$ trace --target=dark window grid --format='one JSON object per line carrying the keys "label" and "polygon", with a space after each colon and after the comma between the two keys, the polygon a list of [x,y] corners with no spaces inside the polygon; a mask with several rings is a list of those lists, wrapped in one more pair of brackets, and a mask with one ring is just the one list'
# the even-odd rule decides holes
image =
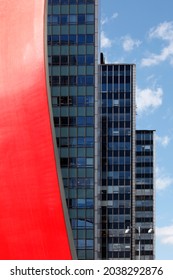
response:
{"label": "dark window grid", "polygon": [[60,4],[63,5],[69,4],[73,5],[78,4],[94,4],[94,0],[48,0],[48,4],[51,5],[56,5]]}
{"label": "dark window grid", "polygon": [[[77,147],[75,146],[82,147],[93,147],[94,143],[94,138],[92,137],[72,137],[68,138],[62,137],[59,140],[58,138],[59,146],[62,147]],[[59,124],[59,121],[58,122]]]}
{"label": "dark window grid", "polygon": [[82,34],[74,35],[76,34],[72,35],[48,35],[47,38],[48,45],[77,45],[75,44],[84,45],[89,45],[94,43],[94,35],[92,34],[85,34],[87,35]]}
{"label": "dark window grid", "polygon": [[71,24],[69,25],[76,24],[82,25],[87,24],[93,24],[94,22],[94,14],[74,14],[72,15],[63,14],[59,15],[48,15],[48,25],[66,25]]}
{"label": "dark window grid", "polygon": [[[81,116],[77,117],[60,117],[60,121],[58,117],[55,117],[54,120],[56,122],[56,126],[58,126],[60,124],[62,126],[77,126],[75,125],[82,126],[93,126],[94,124],[94,117],[90,117],[88,116],[86,117]],[[89,142],[89,139],[88,140]]]}
{"label": "dark window grid", "polygon": [[60,158],[60,163],[62,167],[89,167],[93,165],[91,164],[89,164],[87,160],[88,160],[88,158],[80,157],[78,158]]}
{"label": "dark window grid", "polygon": [[[69,55],[71,56],[65,55],[55,55],[53,56],[52,57],[52,65],[93,65],[94,63],[94,55]],[[50,63],[51,65],[51,62]]]}
{"label": "dark window grid", "polygon": [[55,106],[75,106],[77,105],[78,107],[85,106],[93,106],[94,102],[94,100],[93,96],[76,96],[78,97],[74,96],[63,96],[59,97],[54,97],[52,98],[54,102],[52,103],[57,103],[52,105]]}
{"label": "dark window grid", "polygon": [[50,85],[53,86],[62,85],[60,86],[73,85],[86,86],[90,86],[94,85],[94,76],[90,75],[86,76],[84,75],[80,75],[78,76],[51,76],[49,79]]}

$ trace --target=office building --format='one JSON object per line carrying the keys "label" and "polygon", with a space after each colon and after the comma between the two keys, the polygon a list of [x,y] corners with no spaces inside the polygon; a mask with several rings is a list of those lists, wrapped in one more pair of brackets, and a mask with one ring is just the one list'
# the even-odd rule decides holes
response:
{"label": "office building", "polygon": [[136,104],[135,100],[136,68],[133,64],[103,64],[100,67],[102,107],[101,118],[101,182],[101,259],[153,259],[154,254],[153,239],[154,217],[153,218],[154,208],[154,184],[153,180],[154,176],[153,131],[136,131]]}
{"label": "office building", "polygon": [[[132,249],[134,246],[135,238],[134,234],[135,220],[134,214],[135,196],[135,131],[136,106],[135,101],[135,65],[119,65],[104,64],[100,65],[101,79],[102,113],[101,142],[102,142],[101,155],[101,171],[101,192],[102,196],[101,209],[102,226],[101,235],[101,259],[130,259],[132,256]],[[131,227],[129,235],[125,233],[125,230]]]}
{"label": "office building", "polygon": [[97,87],[98,71],[97,63],[98,55],[98,34],[97,27],[98,23],[97,8],[97,0],[60,0],[48,1],[48,54],[50,81],[57,146],[59,150],[60,161],[62,174],[66,195],[67,204],[71,221],[72,230],[77,253],[79,259],[94,259],[95,211],[95,191],[98,184],[97,179],[97,151],[96,147],[97,143],[97,123],[98,119],[97,100],[98,91]]}
{"label": "office building", "polygon": [[[98,0],[48,0],[48,52],[49,70],[53,112],[57,144],[59,153],[62,174],[66,197],[76,250],[79,259],[137,259],[138,243],[136,231],[138,227],[142,228],[141,223],[137,223],[136,210],[147,214],[144,210],[139,210],[136,205],[136,199],[140,199],[136,192],[136,142],[136,104],[135,100],[136,72],[135,65],[131,64],[116,65],[112,64],[104,64],[104,58],[101,54],[101,65],[98,65]],[[146,244],[144,252],[148,250]],[[150,227],[154,225],[150,222]]]}
{"label": "office building", "polygon": [[135,256],[141,259],[155,259],[155,248],[154,243],[155,239],[154,237],[155,219],[154,215],[155,199],[155,173],[154,175],[155,163],[154,138],[155,132],[151,130],[137,130],[136,133],[136,180],[135,203],[135,221],[137,230],[136,231],[136,249]]}

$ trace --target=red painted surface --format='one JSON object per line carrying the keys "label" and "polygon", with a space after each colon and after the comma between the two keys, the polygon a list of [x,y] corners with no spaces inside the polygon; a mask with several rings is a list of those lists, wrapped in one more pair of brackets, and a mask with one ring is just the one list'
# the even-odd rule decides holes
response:
{"label": "red painted surface", "polygon": [[45,0],[0,0],[0,17],[1,21],[0,26],[0,259],[72,259],[71,254],[61,200],[54,151],[46,84],[46,80],[44,50],[44,24]]}

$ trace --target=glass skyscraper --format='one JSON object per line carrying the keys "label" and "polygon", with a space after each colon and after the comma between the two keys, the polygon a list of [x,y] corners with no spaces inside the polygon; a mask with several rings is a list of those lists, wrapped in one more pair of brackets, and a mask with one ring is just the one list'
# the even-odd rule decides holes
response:
{"label": "glass skyscraper", "polygon": [[[135,219],[134,215],[135,193],[135,121],[136,114],[135,93],[135,65],[131,65],[127,64],[123,65],[118,65],[104,64],[100,66],[101,79],[102,112],[101,116],[102,120],[101,135],[102,140],[101,155],[101,193],[102,197],[101,208],[101,259],[128,259],[132,257],[132,250],[134,246],[134,235]],[[128,236],[125,232],[127,228],[130,228],[130,233]]]}
{"label": "glass skyscraper", "polygon": [[[136,249],[135,256],[139,258],[139,250],[140,252],[140,259],[154,259],[155,255],[154,233],[155,221],[154,213],[155,201],[155,173],[155,159],[154,142],[154,138],[155,132],[151,130],[137,130],[136,133],[136,180],[135,203],[135,221],[137,230],[136,233]],[[140,230],[140,235],[138,234]]]}
{"label": "glass skyscraper", "polygon": [[[102,60],[100,66],[98,62],[98,54],[99,50],[98,41],[98,0],[48,0],[48,52],[49,74],[56,138],[66,198],[78,259],[128,259],[145,258],[145,251],[151,259],[153,255],[153,234],[146,233],[147,229],[153,230],[152,216],[153,212],[153,199],[149,208],[142,207],[140,203],[144,198],[147,204],[149,199],[147,193],[154,185],[146,186],[139,192],[139,174],[147,178],[148,174],[153,175],[148,169],[143,170],[143,166],[138,164],[139,157],[137,149],[139,145],[144,145],[143,142],[137,142],[144,138],[145,133],[136,132],[136,104],[135,99],[136,77],[136,68],[134,64],[104,64]],[[145,218],[145,227],[143,223],[145,215],[150,215],[150,222]],[[140,228],[141,234],[137,233]],[[138,139],[140,134],[142,138]]]}
{"label": "glass skyscraper", "polygon": [[100,191],[101,195],[101,234],[100,255],[101,259],[154,259],[154,254],[153,230],[154,228],[154,135],[153,131],[136,131],[136,104],[135,100],[136,82],[136,67],[132,64],[103,64],[100,66],[101,86],[100,88],[102,101],[101,124],[101,187]]}
{"label": "glass skyscraper", "polygon": [[98,34],[97,27],[98,23],[97,14],[97,1],[91,0],[48,0],[48,59],[54,121],[57,144],[59,152],[61,168],[66,197],[77,254],[79,259],[94,259],[94,241],[95,227],[94,229],[95,203],[95,192],[97,181],[97,170],[96,166],[97,162],[97,151],[96,147],[97,143],[97,130],[98,112],[96,107],[98,91],[97,89],[98,65],[97,58],[98,60]]}

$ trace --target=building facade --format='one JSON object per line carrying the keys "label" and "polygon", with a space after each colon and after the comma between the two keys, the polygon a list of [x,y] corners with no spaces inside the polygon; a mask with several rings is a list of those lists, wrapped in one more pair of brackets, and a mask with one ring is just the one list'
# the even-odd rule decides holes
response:
{"label": "building facade", "polygon": [[[78,259],[136,259],[150,251],[148,259],[152,257],[152,246],[153,235],[146,234],[144,238],[146,242],[142,241],[142,235],[136,233],[138,229],[143,229],[142,220],[143,215],[148,215],[145,208],[140,209],[138,205],[140,199],[137,180],[139,167],[136,161],[136,136],[139,137],[139,131],[136,135],[136,103],[135,99],[136,77],[136,68],[134,64],[104,64],[102,60],[98,66],[98,0],[48,0],[48,55],[49,71],[55,131],[66,198]],[[151,221],[149,228],[147,223],[145,230],[154,229]],[[140,250],[145,242],[145,249],[138,251],[140,242]],[[147,244],[149,235],[151,242]],[[142,176],[148,176],[146,171]],[[150,215],[154,215],[151,208]],[[141,173],[145,170],[141,167]],[[142,215],[140,221],[138,215]],[[147,202],[148,197],[144,195]],[[151,250],[147,249],[149,244]]]}
{"label": "building facade", "polygon": [[97,8],[97,0],[50,0],[48,3],[48,48],[49,76],[51,89],[53,112],[57,144],[59,150],[59,154],[62,174],[66,195],[66,199],[70,217],[77,254],[79,259],[94,259],[95,257],[95,208],[95,193],[97,182],[97,135],[97,123],[98,119],[97,102],[98,89],[97,91],[98,63],[98,34],[97,27],[98,23]]}
{"label": "building facade", "polygon": [[153,131],[136,130],[136,100],[135,96],[136,86],[136,67],[132,64],[103,64],[100,65],[102,107],[101,118],[101,186],[100,190],[101,196],[101,246],[100,255],[101,259],[154,259],[154,243],[153,239],[154,219],[154,135]]}
{"label": "building facade", "polygon": [[154,138],[155,132],[151,130],[137,130],[136,133],[136,181],[135,204],[135,212],[136,234],[136,253],[135,251],[136,258],[145,259],[155,259],[155,248],[154,244],[155,240],[154,236],[155,220],[154,212],[155,212],[155,187],[155,163]]}
{"label": "building facade", "polygon": [[[100,66],[101,80],[102,111],[101,117],[102,119],[101,134],[102,143],[101,154],[101,171],[101,194],[102,198],[101,205],[101,259],[130,259],[134,253],[135,241],[134,229],[135,225],[135,217],[134,213],[135,203],[135,121],[136,114],[135,93],[135,74],[136,72],[135,65],[119,65],[103,64]],[[125,233],[126,229],[131,227],[130,234]]]}

